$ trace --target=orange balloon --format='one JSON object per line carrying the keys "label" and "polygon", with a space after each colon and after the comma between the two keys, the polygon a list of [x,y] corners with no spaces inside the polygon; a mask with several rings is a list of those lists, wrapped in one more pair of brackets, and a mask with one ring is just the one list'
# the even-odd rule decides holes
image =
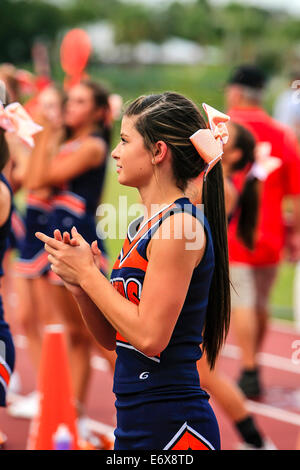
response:
{"label": "orange balloon", "polygon": [[80,75],[85,68],[88,62],[89,57],[91,53],[92,48],[90,39],[87,33],[81,29],[77,28],[69,31],[65,36],[61,44],[60,53],[61,65],[63,69],[69,76]]}

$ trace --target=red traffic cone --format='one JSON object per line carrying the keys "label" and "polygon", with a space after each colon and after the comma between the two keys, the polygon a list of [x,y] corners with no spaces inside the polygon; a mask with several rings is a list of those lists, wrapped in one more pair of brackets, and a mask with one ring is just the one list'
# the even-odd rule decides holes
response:
{"label": "red traffic cone", "polygon": [[45,327],[45,334],[43,344],[38,382],[39,402],[39,410],[37,415],[33,420],[31,424],[27,448],[29,450],[53,450],[56,448],[55,443],[55,436],[62,425],[67,428],[71,437],[69,447],[72,450],[78,450],[78,442],[76,422],[76,411],[71,386],[71,380],[68,361],[66,343],[64,333],[64,329],[62,325],[50,325]]}

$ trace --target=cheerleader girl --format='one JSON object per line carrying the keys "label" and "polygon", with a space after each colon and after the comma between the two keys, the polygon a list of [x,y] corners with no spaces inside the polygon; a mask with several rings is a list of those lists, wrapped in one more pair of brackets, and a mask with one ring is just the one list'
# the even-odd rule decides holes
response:
{"label": "cheerleader girl", "polygon": [[[26,336],[29,355],[36,373],[38,371],[41,353],[44,324],[57,321],[54,310],[50,304],[52,297],[48,298],[49,284],[46,274],[49,269],[48,261],[44,253],[42,244],[34,235],[36,230],[48,231],[48,222],[51,206],[51,188],[47,187],[34,191],[26,191],[26,173],[31,170],[28,166],[32,149],[21,139],[16,132],[8,132],[6,136],[10,153],[10,164],[9,181],[22,192],[21,201],[25,202],[24,215],[21,226],[15,210],[12,214],[12,227],[22,227],[22,231],[18,237],[20,230],[14,230],[14,244],[10,243],[11,247],[17,249],[17,254],[11,263],[10,270],[12,274],[12,281],[9,285],[9,294],[15,291],[17,302],[15,309],[16,325],[21,327],[22,332]],[[61,128],[61,121],[63,94],[52,84],[40,94],[37,100],[35,120],[43,123],[50,119],[59,128]],[[8,408],[8,413],[14,417],[31,418],[37,412],[37,393],[33,392],[13,402]],[[55,142],[53,141],[51,150],[55,150]],[[16,372],[18,368],[16,363]]]}
{"label": "cheerleader girl", "polygon": [[[188,99],[176,93],[167,93],[140,97],[127,108],[121,125],[121,141],[111,154],[116,162],[119,183],[138,188],[145,210],[145,216],[134,221],[129,225],[127,237],[111,274],[111,284],[99,271],[95,262],[96,246],[91,247],[73,227],[71,244],[65,244],[58,233],[55,239],[40,233],[36,236],[44,242],[54,272],[60,276],[76,298],[86,323],[98,342],[110,350],[116,349],[117,357],[114,380],[117,414],[115,450],[154,449],[220,449],[218,424],[208,400],[208,395],[200,386],[196,363],[202,354],[200,344],[206,353],[209,365],[213,367],[229,326],[230,299],[224,195],[222,169],[220,159],[226,128],[216,125],[213,132],[208,128],[197,107]],[[206,216],[190,202],[184,193],[188,182],[205,171],[203,194]]]}
{"label": "cheerleader girl", "polygon": [[[102,85],[89,81],[84,81],[69,90],[64,109],[64,124],[66,131],[66,136],[61,144],[57,154],[52,159],[48,150],[56,131],[50,126],[46,127],[44,134],[37,144],[30,161],[30,174],[27,180],[27,187],[35,190],[49,185],[52,189],[52,209],[48,227],[51,232],[57,227],[62,232],[71,230],[72,225],[76,225],[90,243],[97,239],[102,250],[101,263],[101,270],[106,276],[108,267],[108,259],[101,235],[97,236],[95,217],[97,207],[100,201],[105,179],[108,150],[110,141],[111,121],[108,92]],[[77,403],[78,413],[82,416],[91,370],[90,359],[93,342],[90,334],[83,326],[81,317],[76,303],[70,293],[64,286],[60,278],[51,271],[50,278],[56,310],[66,326],[70,350],[70,363],[73,381],[73,388]],[[113,362],[115,353],[102,351],[109,361]]]}
{"label": "cheerleader girl", "polygon": [[[33,234],[38,230],[42,230],[50,234],[49,227],[49,219],[51,211],[52,188],[47,186],[27,191],[27,181],[32,170],[30,164],[31,152],[15,136],[10,145],[14,155],[14,162],[13,179],[25,188],[25,202],[26,206],[24,219],[25,225],[25,235],[20,245],[19,255],[15,265],[16,281],[19,298],[18,316],[19,322],[28,340],[28,348],[31,358],[36,370],[38,370],[41,351],[44,325],[56,321],[55,311],[51,305],[48,297],[49,283],[46,275],[49,269],[48,260],[45,256],[42,244]],[[44,90],[39,97],[37,120],[44,125],[51,122],[56,131],[56,139],[52,138],[51,151],[52,157],[57,147],[62,130],[62,112],[63,96],[61,92],[53,86]],[[41,132],[36,138],[36,142],[44,136]]]}

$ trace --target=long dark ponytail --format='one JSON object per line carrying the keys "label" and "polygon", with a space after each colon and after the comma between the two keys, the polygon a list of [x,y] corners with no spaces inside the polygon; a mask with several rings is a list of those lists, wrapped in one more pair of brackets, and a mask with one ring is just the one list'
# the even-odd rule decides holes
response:
{"label": "long dark ponytail", "polygon": [[218,353],[227,335],[229,329],[231,304],[230,293],[229,268],[229,263],[227,233],[227,219],[225,205],[223,171],[221,162],[218,162],[208,174],[203,184],[202,197],[206,217],[209,223],[212,234],[214,246],[215,266],[209,294],[209,299],[203,338],[203,345],[209,363],[212,369]]}
{"label": "long dark ponytail", "polygon": [[[206,164],[197,152],[189,138],[196,131],[207,127],[206,123],[194,103],[178,93],[167,92],[157,95],[141,96],[130,105],[125,112],[125,116],[136,116],[135,127],[144,139],[145,147],[151,150],[157,141],[164,140],[172,152],[172,167],[177,186],[184,191],[190,180],[196,178],[205,168]],[[230,288],[228,267],[227,222],[226,220],[222,168],[220,162],[211,170],[203,189],[203,199],[205,212],[210,226],[214,244],[215,260],[215,267],[208,302],[207,312],[203,335],[203,345],[209,363],[212,368],[229,329],[230,313]]]}
{"label": "long dark ponytail", "polygon": [[[239,197],[237,211],[238,209],[238,219],[237,234],[247,248],[251,250],[254,248],[255,240],[255,236],[258,218],[259,200],[259,183],[256,178],[246,177],[246,179]],[[252,134],[243,126],[235,122],[230,122],[236,128],[236,135],[234,145],[234,147],[241,150],[242,156],[240,160],[234,164],[231,170],[234,172],[243,170],[251,167],[255,161],[255,140]]]}

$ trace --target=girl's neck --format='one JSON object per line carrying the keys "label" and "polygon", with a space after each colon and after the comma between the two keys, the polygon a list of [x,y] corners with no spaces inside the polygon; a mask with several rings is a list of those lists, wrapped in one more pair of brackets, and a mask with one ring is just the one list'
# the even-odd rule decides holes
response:
{"label": "girl's neck", "polygon": [[175,186],[170,186],[172,187],[161,189],[163,190],[158,190],[157,187],[152,190],[149,188],[139,188],[140,196],[146,212],[149,217],[159,210],[168,205],[172,203],[176,200],[180,198],[185,197],[185,195],[182,190]]}
{"label": "girl's neck", "polygon": [[90,135],[94,132],[95,132],[96,128],[94,124],[88,124],[90,125],[83,126],[72,130],[72,139],[77,139],[89,136]]}

